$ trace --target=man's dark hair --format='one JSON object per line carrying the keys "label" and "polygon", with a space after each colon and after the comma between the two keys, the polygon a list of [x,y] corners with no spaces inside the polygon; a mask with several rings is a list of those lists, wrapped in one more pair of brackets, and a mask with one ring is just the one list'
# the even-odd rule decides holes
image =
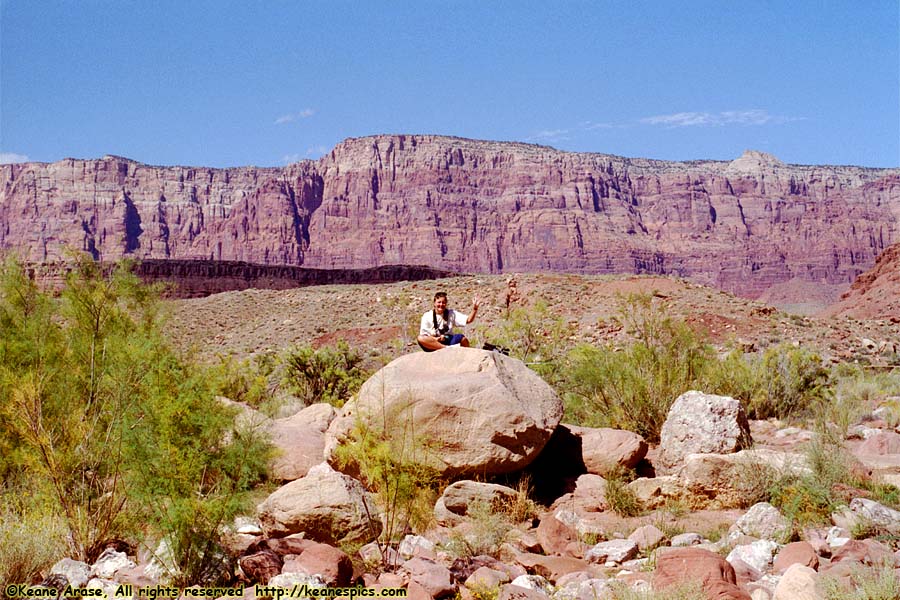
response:
{"label": "man's dark hair", "polygon": [[444,298],[446,301],[447,297],[447,296],[446,292],[437,292],[434,296],[434,301],[435,301],[440,298]]}

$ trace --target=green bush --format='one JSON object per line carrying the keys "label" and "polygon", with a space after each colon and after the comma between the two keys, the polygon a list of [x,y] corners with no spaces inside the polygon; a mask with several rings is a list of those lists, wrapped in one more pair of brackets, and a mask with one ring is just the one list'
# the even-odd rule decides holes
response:
{"label": "green bush", "polygon": [[271,381],[275,368],[275,358],[269,354],[263,354],[250,359],[239,360],[231,356],[219,358],[218,362],[209,367],[206,374],[215,393],[236,402],[241,402],[258,409],[264,405],[276,391]]}
{"label": "green bush", "polygon": [[456,528],[451,532],[444,548],[453,555],[460,558],[466,559],[482,555],[498,557],[502,545],[512,540],[511,534],[515,527],[513,520],[507,512],[484,501],[476,501],[469,504],[466,521],[469,527],[463,528]]}
{"label": "green bush", "polygon": [[520,359],[549,382],[555,382],[564,356],[565,343],[571,332],[570,328],[561,317],[553,313],[544,301],[539,300],[533,306],[514,308],[488,332],[480,328],[476,328],[476,336],[495,345],[509,349],[510,356]]}
{"label": "green bush", "polygon": [[757,419],[811,416],[820,411],[832,395],[830,374],[821,358],[809,350],[785,344],[770,348],[761,354],[748,354],[734,350],[720,358],[711,346],[683,322],[672,318],[647,295],[625,297],[617,319],[635,340],[619,348],[609,344],[599,347],[583,344],[570,351],[556,386],[566,405],[566,418],[577,424],[627,429],[640,434],[651,443],[658,441],[661,428],[675,399],[684,392],[694,389],[710,393],[730,396],[741,401],[749,417]]}
{"label": "green bush", "polygon": [[234,516],[246,498],[246,490],[265,473],[266,447],[258,441],[231,434],[232,414],[216,400],[204,371],[182,360],[170,349],[161,333],[155,290],[141,284],[124,265],[109,273],[88,259],[79,259],[59,299],[40,291],[16,263],[6,262],[0,274],[0,431],[4,446],[0,466],[4,478],[48,500],[52,513],[65,524],[70,556],[92,561],[110,538],[169,539],[177,561],[176,583],[201,583],[221,557],[214,544],[218,526]]}
{"label": "green bush", "polygon": [[627,297],[620,312],[620,319],[636,340],[621,349],[608,345],[599,348],[583,344],[576,347],[568,356],[567,367],[560,387],[566,406],[567,418],[579,424],[596,427],[602,426],[625,429],[638,433],[650,442],[658,441],[661,428],[672,404],[679,395],[691,389],[704,389],[710,364],[716,361],[714,351],[683,323],[672,319],[661,309],[653,304],[651,295]]}
{"label": "green bush", "polygon": [[624,517],[631,517],[638,516],[643,513],[644,509],[639,499],[629,486],[628,488],[628,483],[633,480],[633,473],[621,468],[617,468],[606,475],[606,487],[605,496],[610,509],[617,514]]}
{"label": "green bush", "polygon": [[302,347],[291,350],[284,359],[285,371],[285,378],[291,391],[307,404],[326,402],[339,408],[357,392],[370,374],[361,368],[362,357],[341,340],[335,348],[325,347],[317,350],[309,347]]}

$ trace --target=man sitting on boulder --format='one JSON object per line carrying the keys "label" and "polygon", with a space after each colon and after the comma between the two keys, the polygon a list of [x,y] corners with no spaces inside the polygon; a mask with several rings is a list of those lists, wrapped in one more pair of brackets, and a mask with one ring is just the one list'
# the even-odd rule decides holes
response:
{"label": "man sitting on boulder", "polygon": [[478,297],[474,297],[470,316],[452,309],[447,309],[448,301],[446,292],[437,292],[434,297],[433,304],[433,310],[426,312],[422,317],[420,325],[420,332],[417,339],[419,345],[424,351],[429,352],[441,349],[451,345],[469,346],[469,342],[465,335],[460,333],[453,334],[452,330],[456,327],[462,328],[475,320],[479,305]]}

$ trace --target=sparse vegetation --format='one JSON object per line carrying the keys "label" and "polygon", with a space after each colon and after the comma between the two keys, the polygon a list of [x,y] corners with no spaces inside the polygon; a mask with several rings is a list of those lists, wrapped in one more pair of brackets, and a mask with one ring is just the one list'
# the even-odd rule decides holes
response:
{"label": "sparse vegetation", "polygon": [[336,457],[342,467],[358,472],[360,480],[377,495],[383,529],[378,541],[383,559],[382,569],[395,569],[397,565],[389,563],[386,548],[399,542],[408,531],[424,530],[433,520],[433,508],[437,497],[438,475],[435,469],[429,466],[427,442],[417,437],[409,416],[402,413],[385,418],[385,426],[381,427],[366,423],[360,420],[355,424],[346,441],[337,448]]}
{"label": "sparse vegetation", "polygon": [[625,470],[621,468],[617,468],[606,475],[606,484],[605,497],[610,509],[617,514],[624,517],[631,517],[640,515],[645,509],[635,494],[627,485],[629,481],[633,480],[633,473]]}
{"label": "sparse vegetation", "polygon": [[637,340],[621,349],[611,346],[599,347],[580,345],[570,353],[567,372],[560,387],[565,400],[568,418],[579,424],[590,426],[604,426],[626,429],[638,433],[651,442],[658,442],[660,430],[671,405],[680,394],[691,389],[702,389],[708,365],[716,359],[711,349],[683,323],[670,318],[648,295],[633,296],[624,299],[619,319],[623,325]]}
{"label": "sparse vegetation", "polygon": [[77,559],[94,560],[110,538],[122,537],[148,543],[165,537],[172,547],[177,568],[175,584],[218,582],[228,579],[217,544],[218,528],[242,509],[248,488],[263,476],[267,449],[261,442],[235,432],[227,442],[233,415],[218,402],[203,370],[181,359],[168,347],[160,333],[155,290],[144,286],[122,266],[108,274],[90,260],[79,260],[59,299],[39,290],[15,262],[4,263],[0,285],[0,435],[3,444],[0,469],[9,489],[16,489],[27,501],[14,506],[5,494],[3,512],[45,520],[31,535],[46,533],[46,539],[34,541],[58,548],[57,523],[64,524],[68,554]]}
{"label": "sparse vegetation", "polygon": [[685,583],[674,585],[661,590],[650,590],[646,591],[630,589],[625,583],[614,583],[612,590],[611,600],[704,600],[708,597],[698,582],[685,582]]}
{"label": "sparse vegetation", "polygon": [[568,419],[582,425],[621,428],[637,432],[651,442],[656,442],[671,405],[680,394],[692,389],[731,396],[741,401],[750,418],[763,419],[772,417],[784,419],[810,415],[817,411],[831,395],[829,372],[821,358],[806,349],[787,345],[773,346],[761,354],[746,354],[736,349],[720,359],[712,346],[683,322],[672,318],[648,295],[624,297],[618,320],[636,340],[622,347],[579,345],[569,353],[565,371],[557,384],[557,389],[565,400]]}
{"label": "sparse vegetation", "polygon": [[562,367],[562,361],[565,351],[565,342],[571,333],[570,328],[560,316],[551,311],[545,301],[538,300],[532,306],[512,308],[507,316],[488,332],[481,327],[476,328],[476,340],[484,339],[494,344],[508,349],[510,355],[523,361],[550,383],[555,381]]}
{"label": "sparse vegetation", "polygon": [[288,352],[284,359],[285,369],[285,378],[291,391],[308,405],[319,402],[326,402],[340,408],[356,392],[369,375],[361,366],[363,358],[345,342],[341,341],[334,347],[327,347],[316,349],[307,346],[296,348]]}
{"label": "sparse vegetation", "polygon": [[900,596],[900,580],[893,564],[885,564],[867,567],[862,565],[851,573],[849,585],[834,577],[824,576],[822,583],[822,588],[825,600],[897,600]]}
{"label": "sparse vegetation", "polygon": [[33,498],[26,498],[10,490],[5,490],[0,497],[0,586],[10,583],[35,582],[45,570],[57,561],[66,553],[66,528],[64,522],[53,513],[45,513],[41,502]]}
{"label": "sparse vegetation", "polygon": [[447,551],[460,558],[469,558],[481,555],[497,556],[501,545],[510,540],[511,533],[515,526],[514,521],[506,511],[493,507],[488,503],[480,501],[469,504],[467,514],[467,521],[469,526],[466,530],[454,529],[446,546]]}
{"label": "sparse vegetation", "polygon": [[261,408],[272,397],[276,390],[277,382],[272,381],[276,365],[276,357],[270,353],[255,356],[251,359],[240,360],[232,356],[220,356],[218,361],[207,370],[207,376],[216,394],[223,396],[231,400],[244,403],[254,408]]}

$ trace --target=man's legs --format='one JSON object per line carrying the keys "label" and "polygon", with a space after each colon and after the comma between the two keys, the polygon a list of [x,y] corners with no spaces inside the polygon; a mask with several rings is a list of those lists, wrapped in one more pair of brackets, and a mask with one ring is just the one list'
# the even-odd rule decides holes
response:
{"label": "man's legs", "polygon": [[427,352],[431,352],[443,348],[443,346],[435,337],[431,336],[423,335],[419,335],[417,338],[417,342],[423,350]]}

